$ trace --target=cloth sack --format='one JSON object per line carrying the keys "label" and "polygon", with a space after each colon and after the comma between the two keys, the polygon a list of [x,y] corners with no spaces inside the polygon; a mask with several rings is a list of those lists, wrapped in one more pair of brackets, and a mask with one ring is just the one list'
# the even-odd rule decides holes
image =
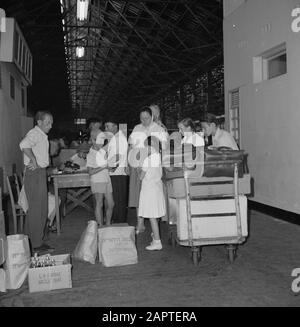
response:
{"label": "cloth sack", "polygon": [[27,213],[28,209],[29,205],[28,207],[28,202],[26,194],[24,185],[23,185],[20,192],[18,200],[18,203],[21,207],[23,209],[24,213]]}
{"label": "cloth sack", "polygon": [[0,292],[6,292],[6,278],[5,271],[2,269],[0,269]]}
{"label": "cloth sack", "polygon": [[137,250],[135,244],[135,229],[133,226],[129,226],[111,225],[113,226],[103,227],[98,229],[98,239],[99,259],[105,267],[121,266],[126,265],[135,264],[138,262],[137,255]]}
{"label": "cloth sack", "polygon": [[6,289],[16,289],[20,288],[27,277],[30,264],[30,253],[28,237],[27,235],[19,234],[7,236],[7,251],[6,260],[4,264],[4,268],[6,276]]}
{"label": "cloth sack", "polygon": [[80,239],[73,253],[73,258],[84,261],[90,262],[91,264],[95,264],[97,253],[97,232],[98,226],[96,221],[92,220],[89,220],[86,228],[82,234]]}

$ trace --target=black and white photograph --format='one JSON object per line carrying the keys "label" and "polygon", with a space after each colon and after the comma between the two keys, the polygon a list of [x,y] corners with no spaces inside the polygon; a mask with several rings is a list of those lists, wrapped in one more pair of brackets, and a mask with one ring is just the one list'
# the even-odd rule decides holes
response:
{"label": "black and white photograph", "polygon": [[[91,326],[117,324],[122,326],[151,324],[160,325],[174,323],[201,324],[203,308],[240,307],[300,307],[300,136],[300,6],[299,0],[0,0],[0,308],[95,308],[95,312],[73,311],[74,322],[80,318]],[[54,320],[55,311],[42,314]]]}

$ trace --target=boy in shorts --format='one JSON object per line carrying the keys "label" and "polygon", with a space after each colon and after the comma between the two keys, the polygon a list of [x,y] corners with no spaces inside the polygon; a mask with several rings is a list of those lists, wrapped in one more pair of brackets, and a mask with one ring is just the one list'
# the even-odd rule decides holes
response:
{"label": "boy in shorts", "polygon": [[106,215],[106,225],[110,225],[113,211],[114,203],[113,199],[112,186],[108,170],[107,155],[106,151],[104,149],[104,142],[105,140],[103,132],[99,130],[91,130],[91,136],[92,146],[87,156],[87,166],[91,181],[91,190],[94,196],[96,205],[95,208],[95,216],[98,223],[99,227],[103,226],[103,201],[105,197],[106,203],[105,207]]}

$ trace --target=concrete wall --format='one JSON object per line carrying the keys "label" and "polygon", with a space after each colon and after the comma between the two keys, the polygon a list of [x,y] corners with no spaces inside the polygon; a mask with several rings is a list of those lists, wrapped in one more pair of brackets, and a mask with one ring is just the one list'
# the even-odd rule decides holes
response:
{"label": "concrete wall", "polygon": [[223,7],[224,17],[228,16],[229,15],[234,11],[247,0],[223,0]]}
{"label": "concrete wall", "polygon": [[[22,78],[18,70],[14,64],[0,62],[1,68],[1,76],[2,86],[0,89],[0,166],[3,170],[4,176],[12,174],[12,167],[15,163],[18,172],[21,172],[23,168],[22,154],[19,148],[19,143],[21,139],[33,125],[33,120],[22,115],[27,111],[21,107],[21,84]],[[13,100],[10,96],[10,74],[15,78],[15,99]],[[4,181],[4,191],[6,191],[6,186]]]}
{"label": "concrete wall", "polygon": [[[248,0],[224,19],[225,102],[226,124],[228,128],[229,102],[229,91],[240,87],[241,146],[249,155],[249,165],[250,171],[254,178],[255,201],[293,212],[300,213],[300,202],[299,198],[300,190],[300,98],[300,66],[299,62],[300,54],[300,34],[292,31],[291,26],[293,19],[291,15],[293,9],[300,6],[299,1],[289,0]],[[253,58],[274,47],[278,46],[286,41],[287,53],[287,74],[276,78],[258,83],[253,83]]]}

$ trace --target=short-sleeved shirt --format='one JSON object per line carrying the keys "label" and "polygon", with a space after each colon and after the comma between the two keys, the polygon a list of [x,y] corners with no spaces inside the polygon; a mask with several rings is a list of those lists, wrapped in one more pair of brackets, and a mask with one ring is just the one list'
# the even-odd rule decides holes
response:
{"label": "short-sleeved shirt", "polygon": [[[88,153],[87,156],[87,167],[93,168],[97,168],[103,166],[107,164],[106,153],[102,148],[98,151],[91,148]],[[109,182],[110,180],[108,169],[105,169],[95,174],[91,175],[91,182],[98,183],[102,183]]]}
{"label": "short-sleeved shirt", "polygon": [[126,175],[125,168],[127,165],[127,159],[128,143],[126,138],[122,132],[123,131],[119,131],[112,137],[108,145],[108,161],[111,165],[112,164],[111,159],[117,155],[119,156],[119,160],[114,164],[118,164],[118,168],[113,172],[110,173],[110,175]]}
{"label": "short-sleeved shirt", "polygon": [[150,136],[157,137],[162,144],[166,144],[166,143],[168,139],[168,134],[164,129],[164,128],[160,126],[156,123],[152,122],[149,127],[144,127],[142,124],[136,125],[131,134],[129,137],[129,144],[130,144],[135,148],[142,148],[145,146],[144,143],[146,139]]}
{"label": "short-sleeved shirt", "polygon": [[239,150],[239,149],[232,135],[228,132],[219,128],[218,127],[215,136],[212,137],[212,142],[214,147],[228,147],[234,150]]}
{"label": "short-sleeved shirt", "polygon": [[[45,168],[49,166],[49,143],[47,134],[42,131],[38,126],[35,126],[34,128],[29,131],[20,143],[19,145],[21,150],[30,148],[32,151],[36,159],[38,166],[42,168]],[[30,158],[24,153],[24,165],[27,166],[30,162]]]}

